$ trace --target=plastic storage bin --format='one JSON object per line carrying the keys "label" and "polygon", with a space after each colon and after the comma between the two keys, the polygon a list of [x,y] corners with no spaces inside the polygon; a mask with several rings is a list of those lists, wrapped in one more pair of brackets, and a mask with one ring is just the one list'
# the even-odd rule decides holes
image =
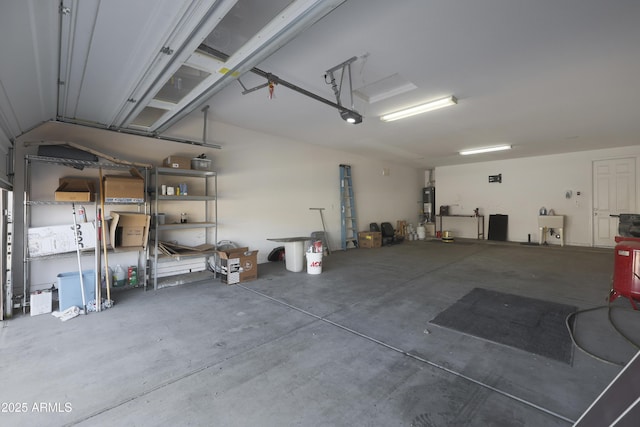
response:
{"label": "plastic storage bin", "polygon": [[[58,273],[59,311],[63,311],[70,307],[75,306],[83,308],[82,294],[80,286],[80,276],[78,272]],[[85,295],[85,303],[95,299],[95,270],[86,270],[82,272]]]}
{"label": "plastic storage bin", "polygon": [[211,171],[212,169],[212,159],[192,158],[191,161],[191,169],[198,170]]}

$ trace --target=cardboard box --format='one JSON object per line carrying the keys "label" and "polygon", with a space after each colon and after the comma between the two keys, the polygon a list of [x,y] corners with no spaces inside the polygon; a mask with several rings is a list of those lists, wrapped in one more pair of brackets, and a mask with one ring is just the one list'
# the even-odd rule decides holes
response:
{"label": "cardboard box", "polygon": [[143,203],[145,195],[144,183],[144,179],[137,169],[132,168],[130,171],[131,176],[119,175],[108,175],[104,177],[104,192],[105,202],[110,203]]}
{"label": "cardboard box", "polygon": [[183,169],[191,169],[191,158],[175,156],[170,156],[165,158],[163,162],[163,166],[165,167]]}
{"label": "cardboard box", "polygon": [[87,202],[94,201],[95,187],[93,179],[65,177],[59,179],[59,185],[55,193],[55,201]]}
{"label": "cardboard box", "polygon": [[248,247],[236,248],[225,251],[217,251],[220,258],[221,266],[221,281],[226,284],[232,284],[241,283],[257,279],[258,273],[257,255],[258,251],[249,251]]}
{"label": "cardboard box", "polygon": [[145,249],[147,245],[150,221],[150,215],[132,212],[119,212],[111,211],[112,218],[110,226],[110,241],[114,249],[139,250]]}
{"label": "cardboard box", "polygon": [[380,248],[382,245],[382,232],[358,232],[358,242],[360,248]]}
{"label": "cardboard box", "polygon": [[[29,257],[35,257],[70,252],[75,252],[77,249],[73,224],[66,225],[30,228],[27,233],[28,253]],[[78,223],[78,234],[80,238],[80,249],[83,250],[95,248],[96,242],[96,230],[94,221],[85,223]]]}
{"label": "cardboard box", "polygon": [[43,290],[31,292],[30,299],[30,315],[33,316],[52,312],[52,294],[51,290]]}

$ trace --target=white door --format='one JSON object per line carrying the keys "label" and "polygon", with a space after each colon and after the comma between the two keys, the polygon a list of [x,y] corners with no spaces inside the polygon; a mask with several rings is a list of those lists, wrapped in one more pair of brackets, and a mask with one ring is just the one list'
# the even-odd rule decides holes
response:
{"label": "white door", "polygon": [[614,239],[618,232],[618,218],[610,216],[626,213],[637,213],[635,200],[636,190],[635,166],[636,162],[635,158],[625,158],[621,159],[599,160],[593,162],[593,244],[597,247],[613,247],[615,243]]}

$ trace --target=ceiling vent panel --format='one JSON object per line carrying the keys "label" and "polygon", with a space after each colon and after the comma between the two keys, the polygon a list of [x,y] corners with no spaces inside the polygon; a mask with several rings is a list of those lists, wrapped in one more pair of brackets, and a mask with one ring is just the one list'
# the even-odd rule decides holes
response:
{"label": "ceiling vent panel", "polygon": [[294,2],[291,0],[272,0],[268,1],[260,0],[239,0],[236,4],[209,35],[205,39],[203,43],[215,49],[225,53],[231,55],[241,48],[244,44],[279,14],[283,10]]}
{"label": "ceiling vent panel", "polygon": [[371,104],[387,99],[400,94],[408,92],[417,88],[418,87],[397,73],[362,87],[354,91],[354,94],[365,101]]}
{"label": "ceiling vent panel", "polygon": [[154,123],[167,112],[167,110],[154,107],[150,106],[146,106],[142,111],[136,118],[132,123],[132,127],[144,128],[146,129],[150,127]]}
{"label": "ceiling vent panel", "polygon": [[156,95],[154,99],[159,101],[170,102],[176,104],[182,100],[186,95],[192,91],[208,77],[210,76],[210,73],[196,69],[187,65],[182,65],[175,74],[170,77],[169,79]]}

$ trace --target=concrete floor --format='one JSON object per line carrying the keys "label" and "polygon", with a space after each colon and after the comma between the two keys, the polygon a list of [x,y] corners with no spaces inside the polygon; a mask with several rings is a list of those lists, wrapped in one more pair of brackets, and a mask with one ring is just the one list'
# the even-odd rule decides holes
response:
{"label": "concrete floor", "polygon": [[[588,308],[605,304],[613,269],[613,250],[529,246],[464,240],[451,243],[413,241],[389,247],[334,252],[325,259],[322,275],[288,272],[282,263],[260,264],[258,281],[229,286],[217,282],[193,284],[153,291],[131,290],[117,293],[114,308],[63,322],[49,315],[19,317],[4,322],[0,335],[1,425],[21,426],[72,425],[93,426],[134,425],[286,426],[570,426],[622,368],[575,350],[572,366],[436,326],[428,322],[476,286]],[[577,339],[591,351],[621,363],[628,362],[637,350],[617,335],[607,320],[607,310],[597,310],[577,317]],[[630,333],[637,329],[638,315],[626,309],[629,303],[621,299],[614,303],[613,319]],[[15,413],[17,404],[27,413]]]}

